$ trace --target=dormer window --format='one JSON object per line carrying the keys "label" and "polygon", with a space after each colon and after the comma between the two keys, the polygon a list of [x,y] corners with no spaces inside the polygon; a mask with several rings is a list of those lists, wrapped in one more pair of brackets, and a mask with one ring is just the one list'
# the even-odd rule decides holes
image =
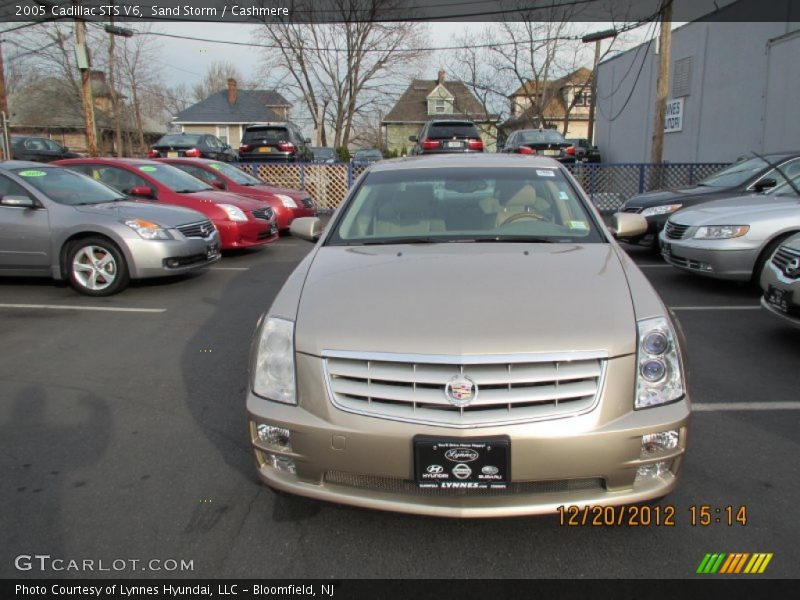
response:
{"label": "dormer window", "polygon": [[444,113],[446,108],[446,104],[444,99],[437,99],[435,102],[435,112],[438,113]]}

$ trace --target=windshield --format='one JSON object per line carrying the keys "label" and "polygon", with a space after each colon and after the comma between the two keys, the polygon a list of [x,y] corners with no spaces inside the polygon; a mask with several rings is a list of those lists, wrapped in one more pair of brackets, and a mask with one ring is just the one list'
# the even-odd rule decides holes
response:
{"label": "windshield", "polygon": [[181,170],[170,165],[162,164],[137,165],[136,169],[151,177],[173,191],[178,192],[195,192],[215,189],[198,179]]}
{"label": "windshield", "polygon": [[332,148],[313,148],[312,151],[314,156],[318,158],[334,158],[334,152]]}
{"label": "windshield", "polygon": [[553,130],[534,130],[530,131],[521,131],[518,135],[517,142],[523,144],[552,143],[565,143],[566,141],[561,134]]}
{"label": "windshield", "polygon": [[476,126],[469,122],[441,122],[431,124],[428,132],[427,137],[431,139],[445,139],[458,137],[463,138],[478,138],[479,136]]}
{"label": "windshield", "polygon": [[158,146],[193,146],[199,144],[201,136],[194,134],[169,134],[162,137],[155,145]]}
{"label": "windshield", "polygon": [[29,168],[19,169],[13,171],[28,183],[54,201],[65,205],[83,205],[105,203],[123,200],[120,193],[109,187],[88,177],[67,169],[54,167]]}
{"label": "windshield", "polygon": [[370,173],[344,209],[327,243],[331,245],[355,245],[407,243],[482,242],[601,242],[605,240],[590,213],[559,169],[482,168],[472,169],[455,168],[445,169],[417,169]]}
{"label": "windshield", "polygon": [[259,140],[263,143],[276,143],[287,140],[290,138],[288,130],[284,127],[263,127],[261,128],[256,128],[248,129],[244,132],[243,141],[250,141]]}
{"label": "windshield", "polygon": [[760,158],[752,158],[734,164],[700,181],[698,185],[713,187],[720,187],[724,188],[740,186],[763,170],[768,165]]}
{"label": "windshield", "polygon": [[224,163],[210,163],[208,166],[222,175],[241,185],[262,185],[264,182],[240,169]]}

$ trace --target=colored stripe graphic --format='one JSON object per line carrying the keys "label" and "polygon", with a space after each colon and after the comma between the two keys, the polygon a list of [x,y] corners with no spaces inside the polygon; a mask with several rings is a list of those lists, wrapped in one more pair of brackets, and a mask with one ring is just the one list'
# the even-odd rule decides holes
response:
{"label": "colored stripe graphic", "polygon": [[767,566],[773,557],[773,553],[706,553],[695,573],[702,574],[763,574]]}

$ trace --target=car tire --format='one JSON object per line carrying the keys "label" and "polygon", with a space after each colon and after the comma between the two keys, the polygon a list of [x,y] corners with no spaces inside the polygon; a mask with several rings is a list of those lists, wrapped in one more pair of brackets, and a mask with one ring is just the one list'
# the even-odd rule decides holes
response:
{"label": "car tire", "polygon": [[101,237],[91,237],[78,240],[71,244],[66,255],[66,268],[71,286],[78,292],[85,295],[98,297],[116,294],[126,288],[130,280],[128,267],[124,256],[117,245],[109,239]]}
{"label": "car tire", "polygon": [[754,268],[751,277],[751,283],[757,286],[760,284],[760,276],[766,263],[775,251],[785,240],[799,232],[789,232],[781,235],[769,242],[759,255],[754,265]]}

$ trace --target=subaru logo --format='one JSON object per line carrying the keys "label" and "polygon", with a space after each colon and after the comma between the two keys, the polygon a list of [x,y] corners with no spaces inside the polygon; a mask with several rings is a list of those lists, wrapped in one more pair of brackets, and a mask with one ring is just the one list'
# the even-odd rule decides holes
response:
{"label": "subaru logo", "polygon": [[491,465],[485,465],[481,470],[481,472],[485,475],[495,475],[499,473],[499,471],[498,467]]}
{"label": "subaru logo", "polygon": [[792,278],[797,278],[800,273],[800,257],[792,259],[788,262],[784,268],[784,272],[787,277]]}
{"label": "subaru logo", "polygon": [[477,398],[478,390],[477,384],[469,378],[461,374],[452,378],[445,386],[445,396],[451,404],[459,408],[467,406]]}
{"label": "subaru logo", "polygon": [[471,462],[477,459],[479,456],[478,452],[469,448],[454,448],[446,451],[445,454],[445,458],[453,462]]}

